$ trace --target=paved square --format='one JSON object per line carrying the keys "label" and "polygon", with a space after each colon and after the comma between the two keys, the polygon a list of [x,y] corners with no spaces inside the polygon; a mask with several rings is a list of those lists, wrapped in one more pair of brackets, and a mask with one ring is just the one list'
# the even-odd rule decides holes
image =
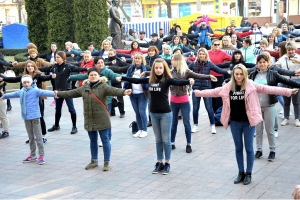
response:
{"label": "paved square", "polygon": [[[111,171],[102,172],[103,156],[102,148],[99,148],[99,167],[88,171],[83,168],[90,162],[89,140],[87,132],[83,128],[82,102],[81,98],[74,100],[78,120],[77,121],[78,133],[74,135],[69,134],[72,128],[70,115],[66,105],[63,106],[63,114],[61,118],[60,130],[48,133],[48,141],[45,145],[45,154],[46,164],[40,167],[37,162],[23,164],[22,160],[29,155],[29,146],[25,143],[27,136],[24,123],[21,118],[19,99],[12,99],[12,109],[8,114],[11,126],[9,138],[0,139],[0,145],[2,154],[0,164],[0,199],[18,199],[22,198],[35,199],[108,199],[119,199],[123,198],[138,199],[222,199],[292,199],[291,193],[295,185],[300,183],[300,128],[294,127],[294,117],[291,117],[290,124],[284,127],[280,127],[277,142],[276,160],[272,162],[266,161],[269,153],[267,137],[264,133],[263,157],[255,161],[251,184],[246,186],[240,184],[234,185],[233,181],[238,172],[230,129],[226,130],[222,127],[217,127],[217,135],[210,134],[209,120],[202,102],[200,114],[200,130],[192,135],[192,144],[193,152],[188,155],[185,151],[186,142],[182,120],[179,121],[176,143],[176,149],[172,151],[171,168],[169,175],[155,174],[151,173],[156,162],[155,141],[152,128],[148,128],[148,136],[144,138],[133,138],[129,126],[135,117],[129,98],[125,97],[126,114],[124,119],[119,118],[118,109],[116,110],[117,116],[111,117],[112,125],[112,140]],[[47,129],[53,126],[55,107],[50,105],[52,97],[45,101],[45,118]]]}

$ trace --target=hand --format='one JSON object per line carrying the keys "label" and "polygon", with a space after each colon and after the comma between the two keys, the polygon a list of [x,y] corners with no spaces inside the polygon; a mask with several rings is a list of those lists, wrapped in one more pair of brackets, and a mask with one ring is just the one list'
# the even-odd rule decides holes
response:
{"label": "hand", "polygon": [[193,78],[189,78],[189,81],[190,85],[194,85],[195,81]]}
{"label": "hand", "polygon": [[113,59],[112,64],[116,64],[116,60],[114,60]]}
{"label": "hand", "polygon": [[131,89],[127,89],[124,91],[124,95],[130,95],[132,91]]}
{"label": "hand", "polygon": [[296,199],[300,199],[300,185],[296,185],[292,193],[293,198]]}
{"label": "hand", "polygon": [[15,61],[11,64],[14,66],[18,64],[18,63],[19,62]]}
{"label": "hand", "polygon": [[205,34],[208,36],[210,36],[210,33],[208,32]]}
{"label": "hand", "polygon": [[217,82],[217,78],[215,76],[211,75],[210,76],[211,81],[216,82]]}
{"label": "hand", "polygon": [[199,33],[197,34],[200,36],[203,34]]}
{"label": "hand", "polygon": [[72,54],[71,53],[71,57],[74,57],[76,55]]}
{"label": "hand", "polygon": [[194,31],[191,31],[192,34],[194,34]]}
{"label": "hand", "polygon": [[200,47],[200,44],[197,44],[198,47]]}
{"label": "hand", "polygon": [[193,57],[194,56],[194,52],[192,52],[189,54]]}
{"label": "hand", "polygon": [[223,87],[226,83],[225,80],[222,84]]}
{"label": "hand", "polygon": [[295,58],[294,58],[289,59],[293,62],[291,63],[300,63],[298,62],[300,61]]}
{"label": "hand", "polygon": [[0,78],[0,81],[3,81],[3,78]]}
{"label": "hand", "polygon": [[146,72],[142,72],[140,75],[140,78],[144,78],[144,77],[146,74]]}
{"label": "hand", "polygon": [[296,88],[292,89],[292,94],[296,94],[298,92],[299,88]]}
{"label": "hand", "polygon": [[134,59],[134,55],[131,55],[131,59]]}
{"label": "hand", "polygon": [[116,81],[121,82],[122,81],[122,77],[116,77]]}
{"label": "hand", "polygon": [[121,40],[122,43],[125,43],[125,40]]}
{"label": "hand", "polygon": [[54,90],[54,97],[56,98],[60,98],[57,96],[58,92],[57,90]]}
{"label": "hand", "polygon": [[126,58],[125,57],[121,57],[121,59],[122,61],[126,62]]}
{"label": "hand", "polygon": [[56,78],[56,74],[54,74],[56,73],[52,74],[52,79],[55,79]]}
{"label": "hand", "polygon": [[228,74],[231,75],[232,73],[232,71],[230,70],[228,70]]}
{"label": "hand", "polygon": [[80,56],[83,56],[84,54],[85,53],[81,53]]}
{"label": "hand", "polygon": [[300,76],[300,69],[298,70],[295,71],[295,76]]}

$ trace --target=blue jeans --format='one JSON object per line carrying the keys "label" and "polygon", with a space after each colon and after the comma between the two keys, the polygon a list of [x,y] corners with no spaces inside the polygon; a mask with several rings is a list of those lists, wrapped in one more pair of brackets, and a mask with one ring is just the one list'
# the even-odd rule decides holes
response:
{"label": "blue jeans", "polygon": [[103,150],[104,158],[104,162],[109,161],[110,161],[111,150],[110,135],[111,132],[109,127],[109,129],[100,130],[98,131],[88,131],[88,133],[90,140],[90,146],[91,156],[92,160],[98,160],[98,133],[99,133],[101,140],[103,144]]}
{"label": "blue jeans", "polygon": [[172,149],[170,137],[171,135],[171,130],[172,114],[171,112],[167,113],[154,113],[150,112],[151,119],[152,123],[153,131],[155,135],[156,143],[157,160],[163,160],[164,158],[164,152],[165,154],[165,159],[166,161],[170,160],[171,156],[171,147]]}
{"label": "blue jeans", "polygon": [[136,120],[138,127],[139,130],[142,130],[147,132],[147,117],[146,112],[148,101],[149,100],[145,97],[144,93],[139,93],[141,94],[131,94],[130,97],[131,103],[136,115]]}
{"label": "blue jeans", "polygon": [[[206,110],[208,114],[210,122],[211,125],[215,125],[214,112],[212,106],[212,98],[210,97],[203,97],[204,102]],[[196,97],[193,91],[192,95],[193,109],[193,120],[195,125],[198,125],[198,114],[200,107],[200,105],[201,97]]]}
{"label": "blue jeans", "polygon": [[191,144],[191,128],[189,116],[190,112],[190,104],[189,102],[183,103],[170,103],[173,115],[171,131],[171,143],[174,143],[177,131],[178,119],[178,114],[181,109],[182,120],[183,118],[183,123],[185,128],[185,132],[187,143],[187,144]]}
{"label": "blue jeans", "polygon": [[[277,99],[281,105],[283,109],[284,105],[284,100],[282,95],[279,95],[278,94]],[[282,87],[282,83],[278,83],[278,87]]]}
{"label": "blue jeans", "polygon": [[[107,104],[107,108],[110,114],[110,112],[112,107],[112,103],[108,103],[110,104]],[[111,134],[112,136],[111,131],[111,127],[109,130],[109,138],[111,142]],[[101,137],[100,138],[101,140]]]}
{"label": "blue jeans", "polygon": [[72,114],[76,114],[76,113],[73,102],[73,98],[57,98],[59,99],[55,99],[56,103],[56,113],[61,114],[63,102],[65,100],[68,107],[70,113]]}
{"label": "blue jeans", "polygon": [[239,172],[244,172],[244,167],[243,150],[244,146],[243,141],[243,136],[244,138],[245,148],[247,156],[247,167],[246,172],[251,173],[252,173],[253,166],[254,162],[254,154],[253,143],[255,128],[255,126],[251,127],[249,123],[250,122],[239,122],[231,120],[230,123],[231,131],[235,146],[236,158],[238,166]]}

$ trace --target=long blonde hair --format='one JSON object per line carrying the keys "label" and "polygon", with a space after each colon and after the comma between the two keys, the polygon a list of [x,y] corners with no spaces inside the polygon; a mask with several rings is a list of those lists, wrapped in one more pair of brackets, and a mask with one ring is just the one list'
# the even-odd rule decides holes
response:
{"label": "long blonde hair", "polygon": [[161,82],[164,82],[166,78],[172,78],[172,76],[169,68],[168,65],[165,60],[161,58],[158,58],[154,60],[151,70],[150,74],[149,83],[152,84],[156,83],[157,81],[157,75],[155,73],[155,65],[158,63],[162,63],[164,68],[164,71],[162,77]]}
{"label": "long blonde hair", "polygon": [[204,61],[210,61],[210,59],[207,49],[203,48],[199,48],[198,52],[197,53],[197,61],[199,61],[199,52],[204,52],[205,53],[205,57]]}
{"label": "long blonde hair", "polygon": [[141,52],[137,52],[136,54],[135,52],[133,59],[132,60],[132,64],[135,65],[135,59],[136,57],[140,57],[142,59],[142,63],[140,64],[145,65],[146,65],[146,61],[144,56]]}
{"label": "long blonde hair", "polygon": [[184,57],[182,56],[184,55],[178,54],[174,54],[172,58],[176,64],[176,69],[181,76],[184,76],[186,72],[189,68],[188,67]]}
{"label": "long blonde hair", "polygon": [[234,75],[236,69],[241,69],[244,77],[243,82],[242,80],[241,90],[245,90],[246,89],[246,85],[248,80],[248,72],[246,67],[242,64],[238,64],[236,65],[235,65],[232,71],[230,86],[230,90],[233,92],[237,91],[236,90],[236,85],[237,87],[236,81]]}

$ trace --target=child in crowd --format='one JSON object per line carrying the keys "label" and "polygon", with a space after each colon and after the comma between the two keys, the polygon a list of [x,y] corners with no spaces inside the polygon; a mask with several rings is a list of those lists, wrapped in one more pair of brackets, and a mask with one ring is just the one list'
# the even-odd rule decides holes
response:
{"label": "child in crowd", "polygon": [[39,106],[39,97],[46,96],[50,97],[54,97],[54,92],[50,91],[42,90],[38,88],[30,75],[24,75],[21,80],[23,87],[21,90],[11,93],[3,95],[1,99],[16,98],[20,98],[21,110],[21,115],[24,120],[29,139],[30,150],[31,152],[27,158],[22,161],[25,163],[35,161],[37,160],[36,153],[36,143],[37,143],[39,154],[38,162],[41,165],[45,163],[44,154],[44,149],[42,137],[42,133],[40,123],[40,118],[41,116]]}

